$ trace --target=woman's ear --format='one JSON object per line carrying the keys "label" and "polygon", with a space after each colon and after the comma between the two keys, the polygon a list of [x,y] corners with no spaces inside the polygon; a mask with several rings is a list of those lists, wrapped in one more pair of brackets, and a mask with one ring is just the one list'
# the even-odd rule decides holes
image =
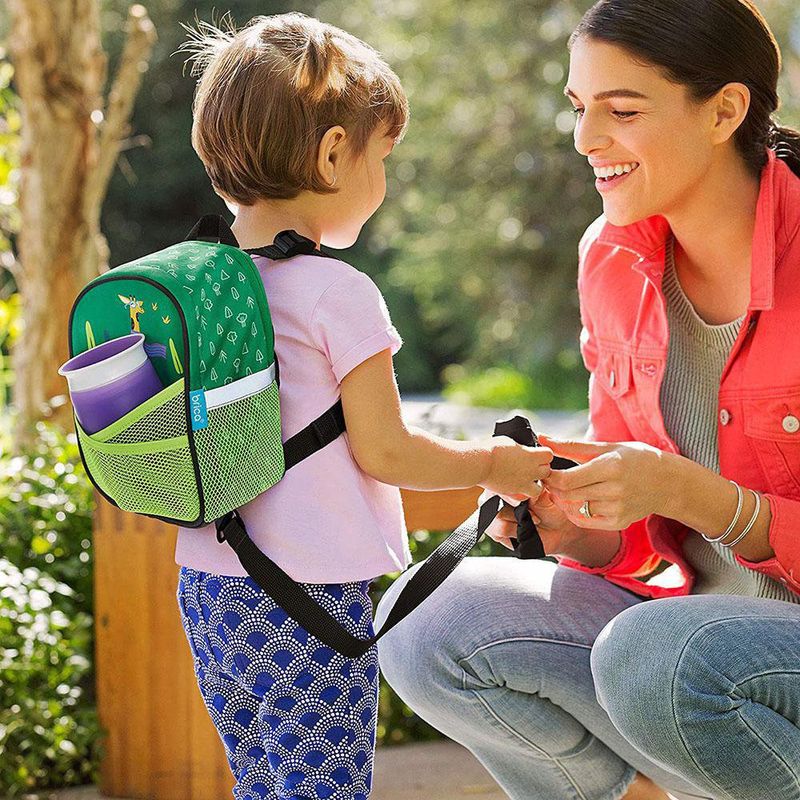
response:
{"label": "woman's ear", "polygon": [[337,167],[341,166],[341,158],[347,134],[343,127],[338,125],[326,130],[319,144],[317,156],[317,170],[323,182],[332,188],[336,182]]}
{"label": "woman's ear", "polygon": [[725,85],[717,94],[714,104],[715,117],[714,122],[714,138],[716,144],[721,144],[729,140],[744,121],[749,110],[751,97],[749,88],[745,84],[734,82]]}

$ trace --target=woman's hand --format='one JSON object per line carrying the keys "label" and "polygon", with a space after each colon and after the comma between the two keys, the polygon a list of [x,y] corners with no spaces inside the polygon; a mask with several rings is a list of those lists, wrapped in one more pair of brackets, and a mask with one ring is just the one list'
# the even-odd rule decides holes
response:
{"label": "woman's hand", "polygon": [[[537,498],[528,500],[528,507],[541,539],[546,555],[560,553],[564,548],[564,543],[577,534],[585,535],[585,531],[571,522],[564,512],[555,504],[549,492],[545,488]],[[510,505],[504,507],[486,531],[486,535],[507,548],[513,550],[510,539],[515,538],[517,525],[513,507],[519,504],[524,497],[503,495],[502,499]],[[479,505],[489,499],[494,493],[485,490],[479,500]]]}
{"label": "woman's hand", "polygon": [[[551,448],[555,454],[578,462],[578,466],[565,470],[554,470],[543,482],[555,502],[575,526],[604,530],[621,530],[651,514],[667,515],[672,499],[673,484],[672,455],[640,442],[603,443],[559,440],[540,434],[539,441]],[[589,519],[579,512],[579,507],[588,499],[591,515]]]}

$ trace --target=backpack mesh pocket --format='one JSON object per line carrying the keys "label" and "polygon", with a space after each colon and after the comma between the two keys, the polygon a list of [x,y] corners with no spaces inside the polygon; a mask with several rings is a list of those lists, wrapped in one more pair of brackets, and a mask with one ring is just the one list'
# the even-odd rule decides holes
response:
{"label": "backpack mesh pocket", "polygon": [[[246,503],[279,481],[284,473],[284,460],[281,433],[279,395],[277,383],[273,380],[268,386],[256,392],[216,407],[208,407],[208,426],[194,432],[196,448],[201,473],[204,499],[205,520],[210,521]],[[237,381],[229,386],[234,395]]]}
{"label": "backpack mesh pocket", "polygon": [[185,395],[182,378],[106,428],[91,435],[84,431],[76,418],[75,425],[88,472],[97,486],[124,510],[165,517],[180,521],[195,522],[199,515],[199,498],[186,429]]}

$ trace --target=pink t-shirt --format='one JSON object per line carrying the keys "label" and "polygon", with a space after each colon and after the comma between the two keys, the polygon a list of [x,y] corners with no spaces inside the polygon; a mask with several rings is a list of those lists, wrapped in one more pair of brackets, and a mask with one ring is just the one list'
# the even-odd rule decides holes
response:
{"label": "pink t-shirt", "polygon": [[[249,534],[257,546],[295,580],[307,583],[338,583],[369,579],[406,567],[411,561],[399,489],[379,482],[362,471],[353,458],[346,432],[331,444],[292,467],[278,483],[239,509]],[[265,285],[275,332],[275,349],[279,364],[282,434],[284,442],[337,402],[343,377],[366,359],[387,348],[396,353],[402,344],[380,292],[368,276],[342,261],[315,256],[301,256],[276,262],[261,256],[253,256]],[[226,575],[247,575],[229,544],[217,542],[213,524],[200,528],[178,528],[176,563],[203,571]]]}

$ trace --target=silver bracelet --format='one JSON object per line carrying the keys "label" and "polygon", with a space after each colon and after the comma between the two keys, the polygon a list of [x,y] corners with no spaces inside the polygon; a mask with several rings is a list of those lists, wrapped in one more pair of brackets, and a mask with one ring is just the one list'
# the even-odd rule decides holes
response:
{"label": "silver bracelet", "polygon": [[745,528],[739,536],[731,542],[726,544],[721,542],[721,547],[730,548],[739,543],[747,534],[751,529],[759,515],[761,503],[761,497],[759,493],[751,489],[748,490],[753,494],[755,501],[755,509],[753,515]]}
{"label": "silver bracelet", "polygon": [[743,506],[743,492],[741,487],[734,481],[730,480],[729,482],[735,486],[737,491],[737,499],[738,499],[736,512],[733,519],[726,530],[719,536],[715,538],[706,536],[705,534],[701,533],[702,538],[707,542],[712,543],[716,543],[727,537],[734,529],[740,517]]}

